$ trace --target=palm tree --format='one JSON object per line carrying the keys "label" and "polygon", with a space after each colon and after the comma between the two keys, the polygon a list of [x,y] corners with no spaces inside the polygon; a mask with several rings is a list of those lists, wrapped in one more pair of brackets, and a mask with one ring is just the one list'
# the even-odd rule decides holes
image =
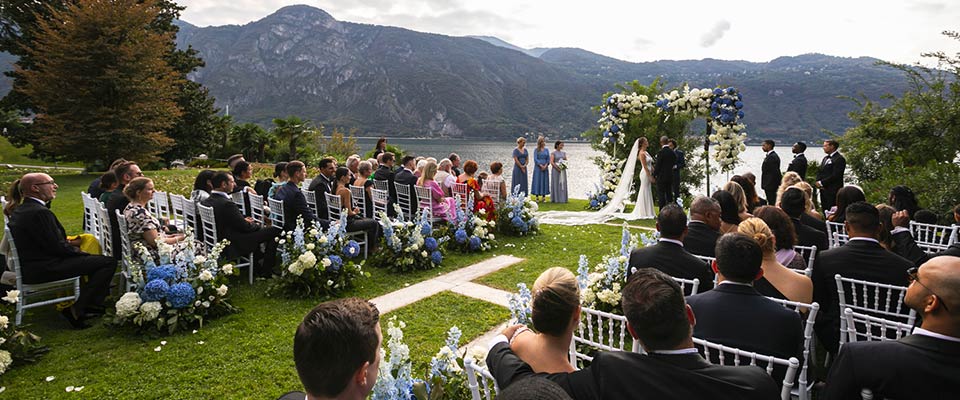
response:
{"label": "palm tree", "polygon": [[277,140],[288,144],[290,161],[297,159],[297,146],[300,141],[308,139],[313,129],[310,125],[310,121],[294,116],[290,116],[284,119],[278,118],[272,120],[275,126],[272,131]]}
{"label": "palm tree", "polygon": [[267,146],[272,146],[276,141],[276,137],[273,132],[265,130],[261,128],[255,135],[253,139],[253,143],[257,150],[257,155],[256,159],[261,162],[265,160],[265,151]]}
{"label": "palm tree", "polygon": [[[258,125],[251,123],[246,123],[244,124],[234,126],[230,133],[230,140],[240,151],[242,153],[247,156],[252,156],[252,150],[257,146],[256,139],[257,135],[266,131]],[[255,161],[261,161],[259,158]]]}

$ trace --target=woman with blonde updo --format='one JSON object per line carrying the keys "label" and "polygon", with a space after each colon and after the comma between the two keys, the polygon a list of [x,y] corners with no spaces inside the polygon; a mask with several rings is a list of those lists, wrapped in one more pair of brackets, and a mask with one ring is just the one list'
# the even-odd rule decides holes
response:
{"label": "woman with blonde updo", "polygon": [[532,286],[531,317],[534,331],[525,327],[518,329],[510,340],[511,349],[537,373],[550,373],[573,372],[574,368],[569,362],[568,354],[573,332],[580,319],[580,292],[575,276],[569,270],[559,267],[553,267],[543,272]]}
{"label": "woman with blonde updo", "polygon": [[813,288],[812,281],[807,277],[785,267],[777,260],[776,251],[776,238],[765,222],[759,218],[748,218],[739,224],[738,231],[753,238],[759,245],[763,254],[762,266],[763,276],[753,283],[757,291],[766,296],[799,302],[808,303],[812,301]]}
{"label": "woman with blonde updo", "polygon": [[733,196],[738,208],[738,215],[741,221],[754,216],[749,213],[749,205],[746,194],[742,186],[736,182],[730,181],[724,185],[722,189],[728,192]]}
{"label": "woman with blonde updo", "polygon": [[780,197],[785,190],[790,187],[798,183],[803,181],[800,176],[796,172],[792,171],[788,171],[782,176],[781,183],[777,190],[777,197],[774,201],[770,202],[771,205],[775,205],[779,203]]}

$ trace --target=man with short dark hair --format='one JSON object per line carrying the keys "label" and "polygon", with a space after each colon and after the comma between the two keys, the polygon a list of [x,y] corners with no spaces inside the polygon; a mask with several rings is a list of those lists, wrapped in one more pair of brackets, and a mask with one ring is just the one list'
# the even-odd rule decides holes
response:
{"label": "man with short dark hair", "polygon": [[846,161],[843,155],[838,152],[839,144],[836,140],[830,139],[823,142],[823,150],[826,155],[820,164],[815,183],[816,187],[820,189],[820,203],[823,211],[825,212],[836,205],[836,196],[839,189],[843,187],[843,179],[846,166]]}
{"label": "man with short dark hair", "polygon": [[779,206],[791,219],[798,239],[797,244],[803,246],[817,246],[818,252],[828,250],[828,239],[826,233],[819,230],[802,222],[801,218],[805,212],[805,194],[800,188],[790,187],[785,190],[781,195]]}
{"label": "man with short dark hair", "polygon": [[451,153],[447,158],[451,163],[451,169],[456,177],[462,175],[462,170],[459,168],[461,164],[461,160],[460,156],[456,153]]}
{"label": "man with short dark hair", "polygon": [[[839,308],[839,297],[834,276],[839,273],[842,277],[899,286],[906,286],[907,282],[906,270],[914,266],[910,261],[884,249],[877,239],[882,228],[879,219],[879,212],[874,206],[866,202],[855,202],[846,208],[845,230],[849,236],[849,241],[842,246],[822,252],[816,259],[812,277],[814,288],[814,300],[820,304],[820,311],[817,317],[815,328],[820,343],[831,353],[836,354],[839,347],[839,323],[841,316]],[[849,298],[852,293],[845,293]]]}
{"label": "man with short dark hair", "polygon": [[118,188],[111,194],[106,203],[106,207],[111,224],[113,255],[117,260],[121,260],[122,256],[122,242],[116,212],[117,210],[122,214],[130,201],[123,193],[123,189],[129,182],[135,178],[144,176],[136,162],[128,161],[120,164],[114,169],[118,182]]}
{"label": "man with short dark hair", "polygon": [[683,240],[684,249],[693,254],[703,256],[714,257],[716,243],[720,236],[719,230],[721,225],[720,215],[721,209],[718,202],[714,199],[704,196],[697,196],[692,202],[690,206],[690,220],[687,226],[688,230],[687,234]]}
{"label": "man with short dark hair", "polygon": [[418,179],[414,171],[416,163],[415,157],[408,155],[401,158],[401,163],[402,169],[395,174],[394,180],[396,184],[403,185],[407,185],[409,189],[410,199],[410,208],[406,211],[413,215],[416,213],[418,202],[416,196],[416,192],[414,188]]}
{"label": "man with short dark hair", "polygon": [[[716,246],[716,260],[713,267],[718,276],[718,285],[711,291],[687,297],[687,302],[699,318],[694,328],[693,336],[712,342],[786,359],[794,356],[801,360],[804,338],[799,314],[765,297],[754,288],[753,282],[762,276],[762,251],[757,242],[749,236],[734,232],[726,234],[719,239]],[[777,382],[781,381],[786,369],[777,368],[774,375]]]}
{"label": "man with short dark hair", "polygon": [[[589,367],[570,373],[555,373],[542,375],[558,384],[574,399],[624,399],[639,398],[662,399],[778,399],[779,392],[772,378],[757,366],[720,366],[710,364],[699,355],[691,337],[691,329],[697,323],[693,310],[685,303],[682,290],[674,279],[655,269],[645,268],[639,270],[629,278],[622,292],[622,304],[630,335],[641,344],[647,354],[615,351],[603,351],[596,353]],[[509,388],[512,383],[533,375],[533,370],[513,353],[507,341],[521,325],[515,325],[508,328],[491,342],[492,346],[486,360],[492,374],[502,390]]]}
{"label": "man with short dark hair", "polygon": [[688,231],[686,215],[683,210],[675,204],[669,204],[660,210],[656,223],[657,230],[661,233],[661,237],[656,245],[638,248],[631,253],[628,266],[628,274],[635,268],[654,268],[677,278],[691,279],[698,278],[700,282],[699,290],[704,291],[713,287],[713,275],[706,263],[689,253],[684,247],[683,241]]}
{"label": "man with short dark hair", "polygon": [[673,167],[677,164],[677,155],[669,146],[669,138],[663,135],[660,139],[661,148],[654,163],[653,174],[655,178],[658,197],[658,205],[661,209],[674,201],[672,194]]}
{"label": "man with short dark hair", "polygon": [[775,144],[773,140],[767,139],[762,142],[762,148],[766,155],[761,166],[761,187],[765,194],[766,199],[768,203],[775,203],[777,191],[782,179],[782,175],[780,169],[780,159],[774,150]]}
{"label": "man with short dark hair", "polygon": [[[305,163],[295,160],[287,163],[287,172],[289,176],[289,180],[277,189],[274,196],[274,199],[284,201],[283,210],[271,210],[271,212],[282,212],[284,216],[284,225],[283,230],[288,231],[295,229],[297,217],[303,217],[304,226],[310,227],[317,218],[312,209],[307,203],[305,197],[300,188],[300,184],[305,180],[306,174]],[[328,222],[324,220],[320,220],[321,225],[325,227],[329,226]]]}
{"label": "man with short dark hair", "polygon": [[[276,243],[273,239],[280,234],[279,227],[268,227],[250,217],[244,217],[237,204],[233,202],[229,194],[235,187],[234,176],[226,172],[218,172],[210,179],[214,188],[211,192],[211,196],[204,200],[201,204],[213,208],[217,231],[220,239],[227,239],[230,243],[226,249],[228,258],[244,256],[254,253],[256,259],[260,260],[260,269],[256,271],[259,276],[269,277],[272,273],[276,255]],[[266,244],[266,252],[260,250],[260,244]]]}
{"label": "man with short dark hair", "polygon": [[[360,298],[352,297],[321,303],[309,312],[298,327],[294,338],[293,351],[297,372],[306,392],[306,399],[331,399],[354,400],[366,399],[378,378],[382,337],[379,321],[379,312],[373,304]],[[303,393],[289,393],[283,399],[304,399]]]}
{"label": "man with short dark hair", "polygon": [[914,329],[913,334],[894,341],[853,342],[845,344],[832,366],[826,381],[826,386],[821,395],[823,399],[860,399],[861,389],[870,389],[875,399],[941,399],[954,398],[960,391],[960,334],[960,281],[960,258],[947,256],[933,258],[918,269],[912,269],[904,303],[919,314],[922,325]]}
{"label": "man with short dark hair", "polygon": [[674,199],[680,198],[680,192],[681,172],[686,166],[684,151],[680,150],[675,139],[669,139],[669,146],[676,154],[676,162],[673,169],[672,190]]}
{"label": "man with short dark hair", "polygon": [[795,172],[800,176],[801,180],[805,180],[806,174],[808,167],[808,162],[804,153],[807,147],[807,145],[803,142],[797,142],[792,147],[792,152],[794,156],[789,165],[787,171],[791,171]]}
{"label": "man with short dark hair", "polygon": [[320,172],[311,182],[307,190],[314,192],[317,205],[317,217],[321,220],[329,220],[329,216],[327,206],[325,194],[329,193],[333,194],[332,189],[334,186],[334,178],[337,167],[336,161],[332,158],[328,157],[320,160],[319,164]]}
{"label": "man with short dark hair", "polygon": [[387,214],[391,217],[395,216],[396,214],[393,204],[396,204],[396,191],[394,183],[395,179],[395,173],[393,170],[395,163],[395,155],[391,152],[385,152],[380,155],[382,159],[378,168],[374,174],[374,181],[386,181],[388,186],[388,195]]}

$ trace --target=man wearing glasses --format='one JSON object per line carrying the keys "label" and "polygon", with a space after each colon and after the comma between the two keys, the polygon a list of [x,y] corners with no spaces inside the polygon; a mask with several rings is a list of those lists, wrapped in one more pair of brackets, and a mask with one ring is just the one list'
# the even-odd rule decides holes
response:
{"label": "man wearing glasses", "polygon": [[113,254],[117,260],[121,260],[122,256],[122,244],[120,231],[116,213],[117,209],[122,214],[124,210],[129,203],[129,199],[122,193],[124,188],[132,179],[144,176],[138,165],[134,161],[129,161],[118,165],[114,171],[117,177],[119,185],[107,201],[106,206],[111,223]]}
{"label": "man wearing glasses", "polygon": [[870,389],[876,399],[886,398],[897,399],[905,398],[936,399],[954,398],[960,391],[960,315],[957,311],[960,301],[960,257],[942,256],[933,258],[918,268],[911,268],[908,274],[910,281],[904,300],[905,305],[913,309],[922,316],[922,326],[914,329],[913,334],[896,341],[866,342],[853,342],[845,344],[830,371],[822,399],[841,399],[860,398],[861,389]]}
{"label": "man wearing glasses", "polygon": [[116,261],[110,257],[92,255],[82,252],[67,242],[65,230],[54,214],[45,205],[56,197],[58,186],[49,175],[41,173],[33,173],[22,176],[18,188],[22,196],[22,204],[18,205],[10,217],[8,223],[21,263],[23,282],[29,284],[49,282],[81,276],[88,278],[73,306],[63,310],[63,314],[74,328],[81,329],[88,327],[83,320],[87,314],[102,314],[104,300],[109,290],[109,286],[117,266]]}

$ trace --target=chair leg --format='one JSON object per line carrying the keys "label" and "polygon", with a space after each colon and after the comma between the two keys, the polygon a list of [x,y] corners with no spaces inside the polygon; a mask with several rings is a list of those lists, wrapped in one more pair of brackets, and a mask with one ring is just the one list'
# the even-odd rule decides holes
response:
{"label": "chair leg", "polygon": [[24,313],[23,306],[23,301],[25,296],[21,296],[20,301],[18,301],[17,306],[17,310],[15,320],[15,324],[16,326],[20,326],[22,322],[22,318]]}
{"label": "chair leg", "polygon": [[254,264],[255,266],[254,257],[254,253],[250,253],[249,256],[249,261],[250,263],[248,276],[249,274],[249,284],[253,285],[254,277]]}

